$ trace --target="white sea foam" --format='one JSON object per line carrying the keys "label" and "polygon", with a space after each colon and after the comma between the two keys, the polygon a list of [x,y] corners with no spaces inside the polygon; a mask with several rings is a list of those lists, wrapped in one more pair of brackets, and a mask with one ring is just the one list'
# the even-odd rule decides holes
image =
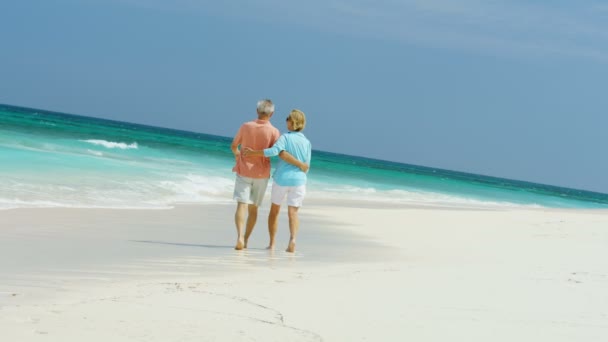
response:
{"label": "white sea foam", "polygon": [[[178,203],[231,203],[234,180],[231,174],[218,174],[188,173],[179,175],[169,174],[155,174],[153,178],[145,176],[120,179],[104,177],[102,174],[94,178],[81,179],[68,177],[63,179],[61,183],[51,183],[45,178],[43,183],[33,180],[26,183],[19,181],[9,181],[5,183],[6,187],[0,190],[0,209],[31,207],[111,208],[129,208],[156,209],[169,208]],[[358,201],[362,203],[418,205],[464,208],[538,208],[538,206],[463,197],[449,194],[414,190],[383,190],[369,187],[341,186],[313,183],[308,186],[307,199],[329,199],[339,201]],[[266,192],[268,197],[271,188],[270,184]]]}
{"label": "white sea foam", "polygon": [[101,146],[112,149],[115,148],[126,150],[127,149],[138,149],[138,145],[136,141],[130,144],[122,142],[114,142],[103,140],[90,139],[88,140],[79,140],[81,141],[89,143],[94,145]]}
{"label": "white sea foam", "polygon": [[103,152],[87,149],[87,153],[88,152],[93,155],[97,156],[101,156],[100,157],[104,155]]}
{"label": "white sea foam", "polygon": [[307,197],[311,198],[356,201],[374,203],[421,205],[462,208],[542,208],[542,206],[535,204],[524,204],[502,201],[493,201],[466,197],[427,191],[383,190],[369,187],[365,188],[361,188],[352,186],[334,187],[320,187],[316,186],[307,192]]}
{"label": "white sea foam", "polygon": [[224,177],[218,177],[189,174],[178,180],[167,180],[158,182],[156,186],[168,195],[167,200],[172,203],[179,202],[223,202],[231,198],[232,189],[234,182]]}
{"label": "white sea foam", "polygon": [[86,209],[90,209],[94,208],[99,209],[170,209],[173,207],[169,205],[143,203],[139,204],[133,204],[119,203],[115,204],[107,203],[70,203],[63,201],[32,201],[10,200],[0,198],[0,210],[16,209],[23,208],[65,208]]}
{"label": "white sea foam", "polygon": [[0,191],[0,209],[65,207],[70,208],[127,208],[156,209],[169,208],[178,203],[224,203],[232,201],[232,194],[233,180],[223,177],[188,174],[187,175],[159,178],[147,178],[143,176],[139,178],[114,179],[110,177],[103,178],[102,175],[92,178],[67,177],[54,183],[44,179],[31,179],[26,182],[22,180],[7,180],[4,187]]}

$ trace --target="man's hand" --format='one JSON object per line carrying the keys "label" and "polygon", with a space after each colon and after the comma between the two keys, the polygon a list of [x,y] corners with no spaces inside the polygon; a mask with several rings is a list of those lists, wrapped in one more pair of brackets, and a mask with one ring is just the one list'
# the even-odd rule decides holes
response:
{"label": "man's hand", "polygon": [[309,165],[307,164],[301,163],[301,165],[299,165],[299,168],[305,173],[307,173],[309,169]]}
{"label": "man's hand", "polygon": [[237,163],[240,158],[240,156],[241,152],[238,150],[234,151],[233,152],[235,158],[235,161],[237,161]]}

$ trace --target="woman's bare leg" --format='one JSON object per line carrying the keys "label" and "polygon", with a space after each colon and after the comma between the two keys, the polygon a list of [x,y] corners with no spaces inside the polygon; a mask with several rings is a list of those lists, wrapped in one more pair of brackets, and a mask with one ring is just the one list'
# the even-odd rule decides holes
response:
{"label": "woman's bare leg", "polygon": [[274,249],[275,243],[275,239],[278,227],[278,218],[280,210],[280,205],[279,205],[272,203],[271,206],[268,219],[268,224],[269,236],[270,240],[269,245],[266,249]]}
{"label": "woman's bare leg", "polygon": [[288,247],[286,251],[291,253],[295,252],[296,238],[299,228],[298,207],[289,206],[288,209],[289,226],[290,232],[290,238],[289,242]]}

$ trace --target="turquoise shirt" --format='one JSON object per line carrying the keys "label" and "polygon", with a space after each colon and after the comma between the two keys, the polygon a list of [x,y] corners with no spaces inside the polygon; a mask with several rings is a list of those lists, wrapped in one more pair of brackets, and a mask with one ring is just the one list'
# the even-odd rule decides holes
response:
{"label": "turquoise shirt", "polygon": [[[310,165],[311,155],[311,142],[300,132],[291,131],[280,136],[271,148],[264,149],[264,155],[267,157],[277,156],[282,151],[286,151],[303,163]],[[307,175],[297,167],[279,159],[276,169],[273,175],[274,180],[278,185],[285,186],[296,186],[305,185],[307,181]]]}

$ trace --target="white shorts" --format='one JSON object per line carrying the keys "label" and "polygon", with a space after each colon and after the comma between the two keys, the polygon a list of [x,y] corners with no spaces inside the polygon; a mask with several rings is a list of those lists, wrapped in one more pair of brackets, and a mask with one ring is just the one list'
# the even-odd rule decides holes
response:
{"label": "white shorts", "polygon": [[260,179],[256,178],[244,177],[237,175],[236,178],[234,192],[233,197],[237,202],[249,204],[253,204],[257,206],[261,205],[265,194],[268,182],[268,178],[262,178]]}
{"label": "white shorts", "polygon": [[306,189],[305,185],[297,186],[281,186],[274,182],[272,186],[271,197],[271,201],[273,204],[280,205],[285,197],[287,197],[287,205],[295,207],[301,207],[306,193]]}

